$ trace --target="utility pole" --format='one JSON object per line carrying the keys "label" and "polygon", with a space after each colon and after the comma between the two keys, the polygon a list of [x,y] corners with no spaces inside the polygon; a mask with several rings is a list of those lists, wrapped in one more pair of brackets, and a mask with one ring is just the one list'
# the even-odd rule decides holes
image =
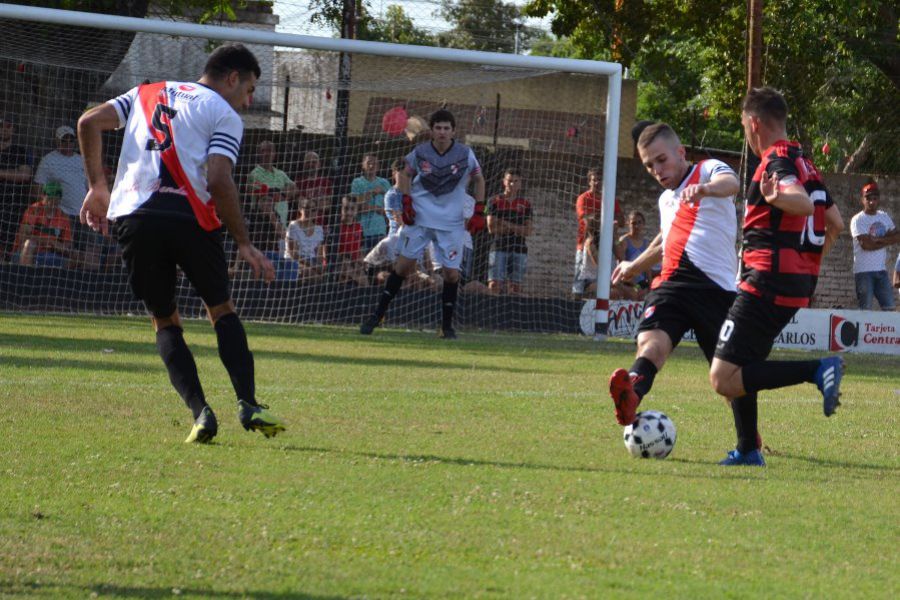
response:
{"label": "utility pole", "polygon": [[761,58],[763,46],[762,35],[762,30],[763,10],[764,0],[748,0],[748,43],[747,66],[747,91],[753,88],[761,86]]}
{"label": "utility pole", "polygon": [[[327,221],[329,232],[335,232],[338,226],[340,210],[340,194],[336,191],[344,189],[344,173],[347,164],[348,142],[348,128],[351,73],[351,54],[342,51],[339,56],[338,75],[338,89],[336,95],[336,103],[334,149],[332,176],[334,193]],[[343,0],[341,27],[341,39],[354,39],[356,26],[356,0]],[[328,264],[333,265],[337,263],[333,258],[337,253],[338,235],[329,235],[330,242],[327,249],[329,257]]]}
{"label": "utility pole", "polygon": [[[761,68],[763,47],[762,28],[764,0],[747,0],[747,91],[762,86]],[[741,180],[744,185],[742,194],[746,199],[746,189],[750,186],[753,175],[760,162],[759,158],[751,152],[745,141],[744,152],[746,159],[742,163],[742,175]]]}

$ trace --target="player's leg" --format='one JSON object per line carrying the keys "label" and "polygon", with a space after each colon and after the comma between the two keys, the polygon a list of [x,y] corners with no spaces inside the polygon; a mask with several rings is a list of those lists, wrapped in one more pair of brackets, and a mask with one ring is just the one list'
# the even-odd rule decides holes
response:
{"label": "player's leg", "polygon": [[209,442],[217,433],[217,424],[214,415],[207,404],[193,356],[184,339],[182,326],[175,302],[176,263],[169,249],[167,227],[157,219],[138,217],[127,217],[116,221],[116,233],[128,275],[129,284],[136,297],[143,301],[150,314],[156,336],[157,350],[168,372],[170,381],[192,413],[195,422],[187,442]]}
{"label": "player's leg", "polygon": [[284,430],[284,424],[257,403],[255,395],[255,368],[254,359],[249,347],[246,333],[231,301],[222,231],[207,232],[195,224],[188,224],[172,230],[180,241],[176,255],[178,264],[194,287],[206,306],[209,319],[215,329],[219,356],[228,373],[237,397],[239,419],[246,430],[260,430],[267,438]]}
{"label": "player's leg", "polygon": [[637,408],[643,398],[651,389],[656,375],[684,335],[691,327],[691,322],[689,309],[692,301],[689,291],[660,288],[648,295],[641,321],[638,326],[637,349],[635,360],[628,370],[618,369],[613,372],[609,380],[610,395],[615,405],[617,422],[621,425],[627,425],[634,421]]}
{"label": "player's leg", "polygon": [[817,360],[797,361],[778,361],[766,360],[777,336],[794,315],[798,309],[778,306],[747,293],[739,293],[721,329],[715,355],[710,372],[710,380],[716,392],[724,396],[734,398],[763,390],[786,387],[806,382],[816,384],[823,395],[823,410],[826,416],[833,414],[839,405],[840,385],[844,361],[836,356]]}
{"label": "player's leg", "polygon": [[459,271],[464,253],[464,229],[451,231],[433,230],[435,254],[435,260],[443,267],[442,274],[443,278],[441,323],[439,334],[443,339],[456,339],[453,321],[458,295],[460,275]]}
{"label": "player's leg", "polygon": [[422,253],[429,240],[423,227],[412,225],[401,228],[396,250],[398,254],[391,271],[386,281],[373,314],[360,325],[360,334],[369,335],[383,322],[385,315],[390,304],[401,288],[405,279],[416,272],[418,258]]}
{"label": "player's leg", "polygon": [[[708,362],[712,364],[721,327],[736,297],[734,292],[723,291],[715,293],[710,292],[706,296],[706,302],[699,304],[693,312],[694,330],[698,345],[703,352]],[[761,448],[761,438],[758,432],[757,413],[757,396],[755,392],[736,398],[725,398],[733,414],[737,439],[736,446],[737,450],[744,455]]]}

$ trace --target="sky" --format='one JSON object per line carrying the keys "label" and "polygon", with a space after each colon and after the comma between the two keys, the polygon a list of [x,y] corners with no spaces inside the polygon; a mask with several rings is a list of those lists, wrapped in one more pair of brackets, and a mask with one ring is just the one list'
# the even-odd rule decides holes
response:
{"label": "sky", "polygon": [[[382,15],[389,5],[400,5],[413,20],[417,27],[433,32],[443,31],[449,28],[445,20],[434,15],[440,8],[440,0],[369,0],[373,15]],[[310,22],[310,11],[308,2],[304,0],[274,0],[274,12],[281,17],[277,31],[285,33],[295,33],[307,35],[318,35],[331,37],[333,33],[329,28],[322,28]],[[550,25],[550,18],[538,19],[529,18],[525,20],[525,24],[531,27],[541,28],[549,31]],[[514,4],[521,6],[525,4],[525,0],[511,0]]]}

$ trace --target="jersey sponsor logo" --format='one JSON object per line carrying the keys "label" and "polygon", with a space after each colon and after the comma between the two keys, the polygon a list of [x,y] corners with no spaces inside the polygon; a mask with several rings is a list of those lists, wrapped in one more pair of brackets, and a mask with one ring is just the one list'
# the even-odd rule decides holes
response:
{"label": "jersey sponsor logo", "polygon": [[843,351],[859,345],[859,323],[850,321],[841,316],[832,314],[830,317],[830,326],[829,347],[830,351]]}
{"label": "jersey sponsor logo", "polygon": [[430,174],[432,171],[432,167],[430,163],[426,160],[422,160],[419,164],[419,169],[422,174]]}
{"label": "jersey sponsor logo", "polygon": [[183,84],[179,86],[179,90],[185,91],[186,92],[190,92],[195,90],[196,89],[193,85]]}
{"label": "jersey sponsor logo", "polygon": [[655,312],[655,306],[650,306],[644,311],[643,318],[645,319],[650,318]]}

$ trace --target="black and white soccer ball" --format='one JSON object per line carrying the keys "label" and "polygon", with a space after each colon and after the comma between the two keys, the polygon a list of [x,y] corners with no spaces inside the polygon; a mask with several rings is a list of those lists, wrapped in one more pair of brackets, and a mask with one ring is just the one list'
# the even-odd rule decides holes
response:
{"label": "black and white soccer ball", "polygon": [[660,411],[644,411],[637,414],[634,422],[625,427],[623,436],[625,445],[631,455],[636,458],[650,458],[665,459],[672,451],[676,441],[676,429],[671,419]]}

